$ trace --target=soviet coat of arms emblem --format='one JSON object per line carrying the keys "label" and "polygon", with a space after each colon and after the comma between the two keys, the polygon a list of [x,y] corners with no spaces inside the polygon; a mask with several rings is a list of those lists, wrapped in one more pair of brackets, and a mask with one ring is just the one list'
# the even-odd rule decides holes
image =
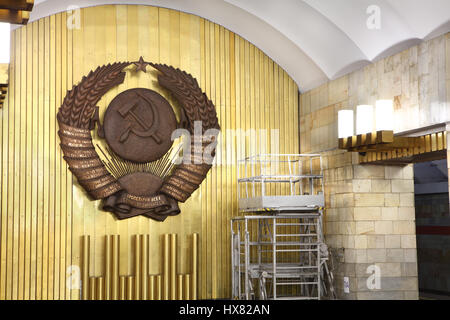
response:
{"label": "soviet coat of arms emblem", "polygon": [[[136,62],[120,62],[102,66],[91,72],[67,93],[57,115],[62,151],[70,169],[80,184],[93,199],[103,199],[103,209],[112,212],[120,219],[141,215],[163,222],[168,216],[181,213],[177,203],[186,201],[202,182],[212,165],[202,160],[205,149],[216,143],[216,136],[204,134],[211,129],[220,129],[214,105],[200,89],[197,82],[190,74],[167,65],[148,63],[142,58]],[[133,88],[118,94],[109,104],[104,115],[103,124],[99,121],[99,109],[96,105],[103,95],[112,88],[123,83],[126,73],[125,69],[132,64],[136,65],[136,70],[145,72],[148,64],[159,71],[158,83],[175,97],[180,106],[180,118],[178,122],[172,107],[166,99],[156,91],[145,88]],[[190,159],[175,165],[170,158],[173,143],[171,136],[176,128],[187,130],[194,138],[189,142],[192,146],[189,151],[183,150],[183,159]],[[97,123],[98,136],[105,139],[108,148],[103,159],[98,154],[92,139],[91,131],[95,129]],[[201,135],[194,136],[194,123],[201,120]],[[109,152],[111,161],[104,160]],[[214,156],[214,150],[210,153]]]}

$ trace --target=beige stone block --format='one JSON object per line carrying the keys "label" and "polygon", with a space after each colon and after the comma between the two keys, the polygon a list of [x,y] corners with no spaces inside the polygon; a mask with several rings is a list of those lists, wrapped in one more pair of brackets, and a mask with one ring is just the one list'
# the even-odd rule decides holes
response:
{"label": "beige stone block", "polygon": [[415,225],[414,221],[393,221],[393,234],[408,235],[415,234]]}
{"label": "beige stone block", "polygon": [[311,99],[310,94],[308,91],[307,93],[301,94],[300,97],[300,109],[301,115],[306,115],[304,114],[310,113],[311,109]]}
{"label": "beige stone block", "polygon": [[365,235],[356,235],[355,238],[355,248],[358,249],[367,249],[367,236]]}
{"label": "beige stone block", "polygon": [[403,249],[404,251],[404,262],[417,262],[417,249]]}
{"label": "beige stone block", "polygon": [[402,193],[414,192],[414,182],[411,178],[411,180],[392,180],[392,192],[397,193],[395,192]]}
{"label": "beige stone block", "polygon": [[415,207],[400,207],[399,210],[399,214],[398,216],[399,220],[409,220],[414,221],[415,219]]}
{"label": "beige stone block", "polygon": [[413,207],[415,206],[414,197],[414,193],[402,193],[398,196],[400,196],[400,206],[403,207]]}
{"label": "beige stone block", "polygon": [[332,240],[327,243],[331,246],[339,248],[343,247],[343,236],[339,234],[334,234],[336,235],[332,235]]}
{"label": "beige stone block", "polygon": [[348,165],[348,166],[345,167],[345,179],[348,180],[353,179],[353,166]]}
{"label": "beige stone block", "polygon": [[356,299],[359,300],[401,300],[405,297],[402,291],[367,291],[365,292],[357,292],[356,295]]}
{"label": "beige stone block", "polygon": [[355,236],[351,235],[345,235],[343,236],[342,237],[342,246],[343,248],[347,248],[354,249],[355,247]]}
{"label": "beige stone block", "polygon": [[371,180],[367,179],[356,179],[354,180],[353,181],[353,192],[358,193],[371,192],[371,187],[372,183]]}
{"label": "beige stone block", "polygon": [[382,208],[381,209],[381,219],[384,220],[398,220],[398,208],[396,207],[384,207]]}
{"label": "beige stone block", "polygon": [[367,254],[368,249],[355,249],[356,252],[355,253],[356,263],[364,263],[368,262],[368,252]]}
{"label": "beige stone block", "polygon": [[354,197],[354,203],[355,207],[380,207],[384,206],[385,199],[384,198],[384,194],[382,193],[362,193],[360,194],[355,194]]}
{"label": "beige stone block", "polygon": [[329,201],[330,201],[329,206],[332,208],[337,208],[336,194],[330,194]]}
{"label": "beige stone block", "polygon": [[339,182],[340,181],[346,180],[345,170],[344,167],[339,167],[341,168],[337,168],[336,173],[336,178]]}
{"label": "beige stone block", "polygon": [[385,176],[385,171],[383,166],[369,165],[355,165],[354,168],[354,178],[357,179],[378,178],[384,178]]}
{"label": "beige stone block", "polygon": [[402,263],[402,275],[405,276],[410,276],[417,277],[418,273],[418,270],[417,263],[413,262],[411,263]]}
{"label": "beige stone block", "polygon": [[399,194],[395,193],[386,193],[385,196],[385,204],[383,204],[387,207],[398,207],[400,203],[399,196]]}
{"label": "beige stone block", "polygon": [[413,291],[405,291],[404,294],[404,299],[407,300],[419,300],[419,294],[417,290]]}
{"label": "beige stone block", "polygon": [[407,249],[416,248],[416,236],[414,235],[401,235],[401,247]]}
{"label": "beige stone block", "polygon": [[403,169],[403,179],[412,179],[414,178],[413,165],[412,164],[405,166]]}
{"label": "beige stone block", "polygon": [[384,235],[393,233],[393,222],[391,221],[375,221],[375,233],[378,234],[382,234]]}
{"label": "beige stone block", "polygon": [[385,248],[385,236],[383,235],[367,235],[367,247],[370,248]]}
{"label": "beige stone block", "polygon": [[356,263],[356,254],[357,250],[355,249],[345,249],[344,252],[344,262],[347,263]]}
{"label": "beige stone block", "polygon": [[342,221],[352,221],[354,220],[354,216],[353,215],[354,210],[351,206],[350,208],[338,208],[337,210],[339,219],[337,220]]}
{"label": "beige stone block", "polygon": [[367,262],[369,263],[386,262],[386,249],[382,248],[384,249],[367,249]]}
{"label": "beige stone block", "polygon": [[349,221],[345,222],[339,222],[339,234],[348,235],[354,235],[356,232],[356,223],[354,222]]}
{"label": "beige stone block", "polygon": [[376,265],[380,267],[380,269],[382,277],[398,277],[402,276],[402,270],[401,263],[383,262],[385,263],[377,263]]}
{"label": "beige stone block", "polygon": [[401,236],[399,235],[385,235],[385,247],[388,248],[401,248]]}
{"label": "beige stone block", "polygon": [[355,221],[373,221],[380,220],[381,216],[381,209],[378,207],[360,207],[358,208],[354,208],[354,217]]}
{"label": "beige stone block", "polygon": [[353,191],[352,180],[343,180],[345,181],[338,182],[337,185],[336,192],[339,193],[352,193]]}
{"label": "beige stone block", "polygon": [[391,192],[391,181],[389,180],[381,180],[375,179],[371,181],[371,188],[372,192],[376,192],[387,193]]}
{"label": "beige stone block", "polygon": [[339,221],[338,211],[337,210],[339,209],[333,208],[327,208],[325,214],[324,213],[325,221],[328,222],[335,221]]}
{"label": "beige stone block", "polygon": [[353,207],[354,205],[354,194],[352,193],[345,193],[347,194],[343,194],[343,207],[346,208]]}
{"label": "beige stone block", "polygon": [[390,249],[386,249],[386,262],[405,262],[405,256],[404,254],[406,249],[392,248]]}
{"label": "beige stone block", "polygon": [[386,166],[385,169],[385,178],[388,179],[403,179],[403,168],[399,166]]}
{"label": "beige stone block", "polygon": [[374,223],[373,221],[357,221],[356,224],[356,233],[357,235],[374,233],[375,230]]}

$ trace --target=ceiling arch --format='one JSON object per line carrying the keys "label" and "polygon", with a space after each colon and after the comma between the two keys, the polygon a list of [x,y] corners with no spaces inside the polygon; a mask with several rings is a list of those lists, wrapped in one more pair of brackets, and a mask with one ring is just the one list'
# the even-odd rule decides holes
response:
{"label": "ceiling arch", "polygon": [[[279,0],[135,0],[128,1],[119,0],[35,0],[35,8],[31,14],[30,21],[66,10],[70,6],[76,5],[82,7],[106,4],[139,4],[159,6],[191,13],[217,23],[238,34],[257,46],[288,72],[298,85],[301,91],[307,91],[324,83],[358,69],[376,60],[401,51],[424,40],[450,31],[450,1],[446,0]],[[380,29],[372,29],[367,26],[367,21],[373,13],[368,8],[375,5],[379,8]]]}

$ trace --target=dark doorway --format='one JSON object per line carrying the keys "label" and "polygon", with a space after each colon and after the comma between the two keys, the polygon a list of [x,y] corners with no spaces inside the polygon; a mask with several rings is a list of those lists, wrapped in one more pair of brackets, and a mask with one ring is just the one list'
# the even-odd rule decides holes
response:
{"label": "dark doorway", "polygon": [[414,164],[415,202],[417,242],[418,275],[419,279],[419,292],[421,299],[450,299],[450,223],[449,200],[448,178],[447,159]]}

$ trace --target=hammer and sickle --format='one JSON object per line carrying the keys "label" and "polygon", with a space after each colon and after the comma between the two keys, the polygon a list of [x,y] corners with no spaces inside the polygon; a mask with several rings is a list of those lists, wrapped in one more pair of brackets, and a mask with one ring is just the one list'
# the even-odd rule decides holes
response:
{"label": "hammer and sickle", "polygon": [[152,114],[152,124],[149,126],[139,115],[134,112],[135,107],[138,105],[138,102],[136,101],[126,104],[118,109],[118,113],[124,118],[129,115],[146,131],[142,131],[135,128],[130,124],[121,135],[119,140],[121,143],[125,142],[128,138],[131,132],[140,137],[146,138],[150,137],[154,139],[156,143],[161,144],[162,140],[157,132],[160,124],[159,119],[159,115],[158,111],[152,101],[146,96],[136,92],[136,94],[146,102],[150,107]]}

